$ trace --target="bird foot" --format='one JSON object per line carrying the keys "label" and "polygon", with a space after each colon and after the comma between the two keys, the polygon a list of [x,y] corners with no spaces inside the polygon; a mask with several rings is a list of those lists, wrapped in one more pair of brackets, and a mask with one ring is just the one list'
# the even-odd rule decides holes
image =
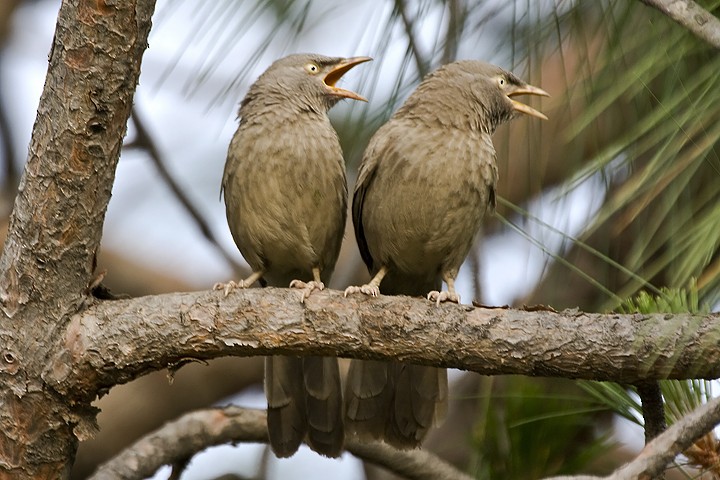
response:
{"label": "bird foot", "polygon": [[362,293],[369,296],[376,297],[380,294],[379,287],[373,284],[365,284],[361,286],[350,286],[346,288],[344,292],[344,296],[346,297],[351,294],[358,293]]}
{"label": "bird foot", "polygon": [[303,289],[301,293],[300,298],[302,304],[310,295],[314,290],[322,291],[325,287],[323,282],[317,281],[304,282],[296,279],[290,283],[289,288]]}
{"label": "bird foot", "polygon": [[237,288],[244,289],[250,285],[246,285],[245,281],[241,280],[236,282],[232,280],[226,283],[217,283],[213,286],[213,290],[219,291],[223,291],[226,298],[232,290]]}
{"label": "bird foot", "polygon": [[450,301],[448,302],[460,303],[460,296],[456,292],[442,291],[432,291],[427,294],[427,299],[434,302],[439,306],[442,302]]}

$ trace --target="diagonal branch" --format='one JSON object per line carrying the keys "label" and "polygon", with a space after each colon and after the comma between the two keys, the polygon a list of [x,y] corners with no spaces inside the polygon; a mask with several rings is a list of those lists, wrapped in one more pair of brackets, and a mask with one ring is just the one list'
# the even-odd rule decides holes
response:
{"label": "diagonal branch", "polygon": [[170,173],[156,144],[136,106],[132,106],[131,117],[137,132],[137,137],[133,143],[124,145],[125,149],[134,147],[144,149],[157,169],[161,177],[176,198],[194,221],[202,234],[206,239],[237,273],[247,271],[224,249],[215,235],[209,223],[179,185]]}
{"label": "diagonal branch", "polygon": [[395,0],[395,7],[399,13],[404,26],[409,48],[415,60],[419,78],[424,77],[429,72],[430,68],[429,62],[425,59],[423,54],[421,53],[418,41],[414,33],[414,24],[407,11],[407,6],[405,0]]}
{"label": "diagonal branch", "polygon": [[65,336],[58,339],[43,378],[59,392],[87,402],[103,389],[130,380],[149,371],[177,365],[192,359],[209,359],[227,355],[250,356],[273,354],[311,355],[390,360],[475,371],[486,375],[507,374],[607,380],[630,383],[667,378],[720,378],[720,314],[639,315],[592,314],[569,310],[564,312],[477,308],[465,305],[436,305],[423,299],[404,297],[343,297],[341,292],[326,290],[312,295],[303,305],[297,301],[297,292],[289,289],[267,288],[234,291],[225,298],[220,291],[180,293],[98,303],[72,319]]}
{"label": "diagonal branch", "polygon": [[[238,407],[221,408],[202,410],[190,413],[148,435],[102,466],[91,479],[120,478],[126,479],[143,478],[151,475],[161,466],[190,456],[210,446],[234,442],[267,442],[264,411],[242,409]],[[653,478],[658,475],[681,453],[720,422],[720,398],[715,398],[677,422],[664,433],[647,445],[634,460],[617,470],[608,477],[574,476],[554,477],[550,480],[627,480],[641,478]],[[426,451],[397,451],[384,444],[364,444],[348,439],[347,450],[359,457],[385,467],[396,473],[412,479],[468,479],[468,476]]]}
{"label": "diagonal branch", "polygon": [[7,239],[0,257],[0,296],[2,313],[11,318],[27,305],[53,305],[52,310],[61,314],[77,310],[84,300],[83,293],[92,277],[95,255],[99,247],[105,214],[110,197],[118,159],[151,23],[154,0],[111,3],[65,0],[60,10],[44,89],[39,104],[26,164],[15,201]]}
{"label": "diagonal branch", "polygon": [[696,36],[715,48],[720,50],[720,20],[704,9],[692,0],[640,0],[645,4],[655,8],[688,30]]}
{"label": "diagonal branch", "polygon": [[571,476],[555,477],[547,480],[632,480],[640,478],[656,478],[677,456],[687,449],[696,441],[720,423],[720,398],[715,398],[684,417],[647,445],[634,460],[617,470],[608,477],[578,476]]}
{"label": "diagonal branch", "polygon": [[[265,411],[244,409],[237,407],[227,407],[201,410],[187,414],[149,434],[100,467],[90,479],[116,478],[121,479],[141,479],[151,476],[159,467],[185,459],[211,446],[240,442],[267,442],[267,435]],[[385,467],[395,473],[411,479],[424,480],[471,480],[469,476],[432,454],[423,450],[399,451],[381,443],[365,444],[349,439],[346,445],[347,450],[359,457]]]}
{"label": "diagonal branch", "polygon": [[150,29],[156,0],[101,1],[63,0],[60,6],[42,95],[39,102],[26,164],[20,181],[0,262],[0,416],[0,478],[68,478],[78,443],[76,427],[81,420],[95,417],[88,405],[73,405],[50,392],[41,376],[47,365],[48,346],[64,335],[72,315],[83,309],[94,277],[95,262],[120,151]]}
{"label": "diagonal branch", "polygon": [[714,398],[706,404],[698,408],[674,424],[644,448],[636,459],[617,471],[609,480],[627,480],[646,477],[654,478],[661,473],[670,462],[678,455],[690,447],[693,443],[720,423],[720,398]]}

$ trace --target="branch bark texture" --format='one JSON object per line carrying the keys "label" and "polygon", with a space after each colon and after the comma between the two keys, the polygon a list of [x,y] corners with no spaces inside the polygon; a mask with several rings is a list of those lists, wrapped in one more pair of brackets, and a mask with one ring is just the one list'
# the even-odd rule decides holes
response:
{"label": "branch bark texture", "polygon": [[76,315],[49,362],[44,377],[56,390],[78,400],[91,400],[97,393],[110,386],[130,380],[147,371],[180,364],[191,359],[206,359],[228,355],[248,356],[274,354],[339,356],[352,358],[390,360],[475,371],[486,375],[507,374],[607,380],[630,383],[667,378],[720,378],[720,315],[648,315],[590,314],[572,310],[563,312],[492,309],[453,305],[437,306],[421,298],[344,296],[339,292],[328,290],[314,294],[302,305],[297,299],[297,292],[286,289],[265,288],[233,291],[227,298],[220,292],[181,293],[99,303]]}
{"label": "branch bark texture", "polygon": [[720,20],[704,9],[693,0],[640,0],[645,4],[658,10],[688,30],[700,39],[717,49],[720,49]]}
{"label": "branch bark texture", "polygon": [[92,275],[119,154],[149,32],[155,0],[64,0],[60,9],[45,84],[34,126],[27,164],[21,181],[0,263],[0,385],[0,475],[15,478],[62,478],[67,476],[77,447],[77,440],[73,429],[90,405],[70,406],[40,379],[47,362],[48,340],[62,337],[71,316],[82,307]]}

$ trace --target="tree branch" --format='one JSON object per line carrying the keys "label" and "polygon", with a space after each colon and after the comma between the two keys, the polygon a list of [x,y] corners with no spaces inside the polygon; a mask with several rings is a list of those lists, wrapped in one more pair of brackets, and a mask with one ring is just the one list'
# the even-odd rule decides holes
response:
{"label": "tree branch", "polygon": [[404,0],[395,0],[395,7],[398,11],[402,20],[408,43],[408,47],[412,53],[414,59],[418,70],[418,74],[419,78],[423,78],[430,70],[430,66],[428,61],[424,57],[420,51],[419,45],[414,33],[414,23],[410,18],[407,11],[407,6]]}
{"label": "tree branch", "polygon": [[701,406],[671,426],[662,434],[645,446],[636,459],[622,467],[608,477],[580,476],[571,476],[555,477],[547,480],[602,480],[632,480],[640,478],[654,478],[662,472],[673,459],[687,449],[696,441],[720,423],[720,396]]}
{"label": "tree branch", "polygon": [[76,427],[95,417],[89,405],[66,402],[51,391],[41,377],[47,366],[48,346],[64,335],[71,316],[84,307],[93,273],[120,150],[148,36],[155,0],[104,1],[82,0],[63,0],[60,6],[43,92],[39,103],[26,163],[16,196],[7,236],[0,259],[0,440],[0,478],[68,478],[78,441]]}
{"label": "tree branch", "polygon": [[[151,475],[161,466],[190,456],[210,446],[234,442],[267,442],[267,435],[264,411],[242,409],[235,406],[219,409],[208,409],[190,413],[148,435],[99,468],[91,479],[110,478],[127,479],[144,478]],[[664,433],[647,445],[634,460],[607,477],[598,477],[585,475],[554,477],[548,480],[627,480],[656,476],[661,473],[674,458],[691,446],[694,442],[720,422],[720,398],[715,398],[677,422]],[[465,479],[470,478],[426,451],[398,451],[382,443],[364,444],[350,439],[347,443],[347,450],[359,457],[385,467],[396,473],[412,479]]]}
{"label": "tree branch", "polygon": [[663,398],[659,382],[654,381],[642,382],[636,385],[637,393],[641,400],[642,412],[644,422],[645,440],[646,444],[659,435],[666,429],[665,411]]}
{"label": "tree branch", "polygon": [[446,64],[454,61],[457,57],[457,53],[460,41],[464,30],[467,13],[466,3],[458,0],[450,0],[445,4],[448,11],[447,32],[441,58],[441,64]]}
{"label": "tree branch", "polygon": [[[16,189],[19,178],[18,169],[15,162],[18,160],[13,137],[13,124],[7,114],[7,107],[4,96],[0,93],[0,142],[2,142],[2,157],[0,161],[4,162],[4,172],[5,176],[3,188],[3,195],[8,197],[8,200],[12,199],[16,193]],[[4,65],[4,50],[0,45],[0,70]],[[0,78],[0,92],[2,91],[2,78]]]}
{"label": "tree branch", "polygon": [[640,0],[647,5],[653,7],[672,19],[695,35],[715,48],[720,50],[720,20],[704,9],[692,0]]}
{"label": "tree branch", "polygon": [[698,408],[675,423],[643,449],[636,459],[620,469],[608,480],[629,480],[645,477],[654,478],[663,471],[668,464],[678,455],[689,448],[693,443],[720,423],[720,398],[714,398],[706,404]]}
{"label": "tree branch", "polygon": [[91,401],[98,392],[156,369],[176,366],[193,359],[206,359],[229,355],[248,356],[275,354],[335,356],[396,361],[469,370],[488,375],[505,374],[608,380],[629,383],[667,378],[720,378],[720,314],[647,315],[589,314],[573,310],[561,312],[479,308],[463,305],[442,305],[438,307],[424,299],[381,296],[373,299],[358,295],[344,298],[340,292],[327,290],[313,294],[303,305],[297,299],[297,292],[284,288],[235,290],[227,297],[215,291],[170,294],[97,303],[74,317],[50,356],[43,378],[59,392],[80,400]]}
{"label": "tree branch", "polygon": [[94,258],[100,243],[105,213],[110,197],[117,163],[150,26],[155,0],[110,3],[72,0],[64,0],[60,10],[44,89],[39,105],[26,165],[15,202],[7,239],[0,260],[0,297],[3,313],[11,318],[26,302],[52,306],[60,315],[76,310],[83,300],[83,293],[92,275]]}
{"label": "tree branch", "polygon": [[[153,475],[162,465],[170,464],[189,457],[211,446],[240,442],[267,443],[266,415],[264,410],[253,410],[230,406],[232,407],[206,409],[189,413],[149,434],[100,467],[89,480],[110,479],[141,479]],[[381,443],[365,444],[349,439],[346,444],[347,450],[359,457],[377,464],[407,478],[421,480],[470,480],[471,478],[432,454],[423,450],[399,451]]]}
{"label": "tree branch", "polygon": [[224,249],[215,235],[209,223],[193,203],[168,170],[157,145],[149,131],[142,116],[139,112],[137,106],[133,106],[131,113],[131,118],[136,128],[137,136],[133,143],[124,145],[125,148],[139,148],[145,150],[161,177],[180,204],[187,212],[193,220],[203,236],[225,260],[239,276],[250,274],[234,258],[231,254]]}

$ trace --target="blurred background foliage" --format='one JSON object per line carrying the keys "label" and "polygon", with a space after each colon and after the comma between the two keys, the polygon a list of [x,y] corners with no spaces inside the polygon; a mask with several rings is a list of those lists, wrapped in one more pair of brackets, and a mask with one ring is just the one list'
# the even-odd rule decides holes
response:
{"label": "blurred background foliage", "polygon": [[[495,134],[500,176],[500,205],[467,263],[466,278],[475,299],[483,302],[489,282],[501,281],[483,275],[485,258],[495,255],[490,239],[520,237],[544,256],[538,273],[512,302],[599,311],[627,308],[629,297],[663,312],[676,300],[678,288],[693,292],[689,303],[717,310],[720,300],[720,55],[674,22],[638,1],[554,1],[388,0],[326,2],[317,0],[159,0],[141,85],[147,96],[171,93],[176,103],[195,102],[229,120],[225,126],[198,127],[232,132],[235,107],[250,83],[272,60],[303,47],[329,54],[373,56],[376,61],[353,72],[345,83],[371,100],[369,105],[347,102],[331,113],[346,154],[350,186],[367,140],[407,96],[426,72],[457,58],[479,58],[502,66],[553,94],[538,107],[551,119],[546,123],[518,119]],[[621,385],[598,391],[559,379],[491,378],[458,374],[453,386],[453,409],[447,422],[427,445],[478,478],[529,479],[570,472],[605,473],[628,458],[628,449],[615,431],[612,412],[641,423],[637,398]],[[246,388],[257,388],[261,377],[260,363],[253,359],[230,359],[205,366],[191,365],[176,373],[172,387],[161,372],[117,388],[100,401],[102,432],[98,438],[82,445],[76,468],[76,478],[83,478],[95,465],[139,435],[186,410],[216,402]],[[185,221],[198,230],[198,248],[214,250],[229,275],[238,275],[245,268],[217,214],[209,219],[195,183],[178,181],[183,171],[172,148],[163,148],[153,109],[139,95],[121,165],[132,150],[161,173],[151,180],[187,213]],[[28,10],[43,8],[56,12],[58,0],[3,0],[0,4],[0,128],[4,213],[8,215],[26,151],[11,140],[18,125],[6,83],[8,64]],[[131,254],[145,239],[137,238],[138,244],[121,252],[105,249],[99,263],[109,270],[107,281],[111,289],[136,295],[206,287],[187,276],[158,271]],[[367,278],[349,229],[333,283],[338,288]],[[218,174],[192,181],[211,181],[207,191],[216,193],[228,136],[215,132],[218,149],[201,152],[203,168]],[[701,399],[711,388],[705,382],[690,382],[679,388],[665,387],[663,396]],[[703,0],[698,3],[718,17],[720,1]],[[385,475],[368,466],[366,474],[375,479]],[[708,442],[703,451],[717,450],[716,443]]]}

